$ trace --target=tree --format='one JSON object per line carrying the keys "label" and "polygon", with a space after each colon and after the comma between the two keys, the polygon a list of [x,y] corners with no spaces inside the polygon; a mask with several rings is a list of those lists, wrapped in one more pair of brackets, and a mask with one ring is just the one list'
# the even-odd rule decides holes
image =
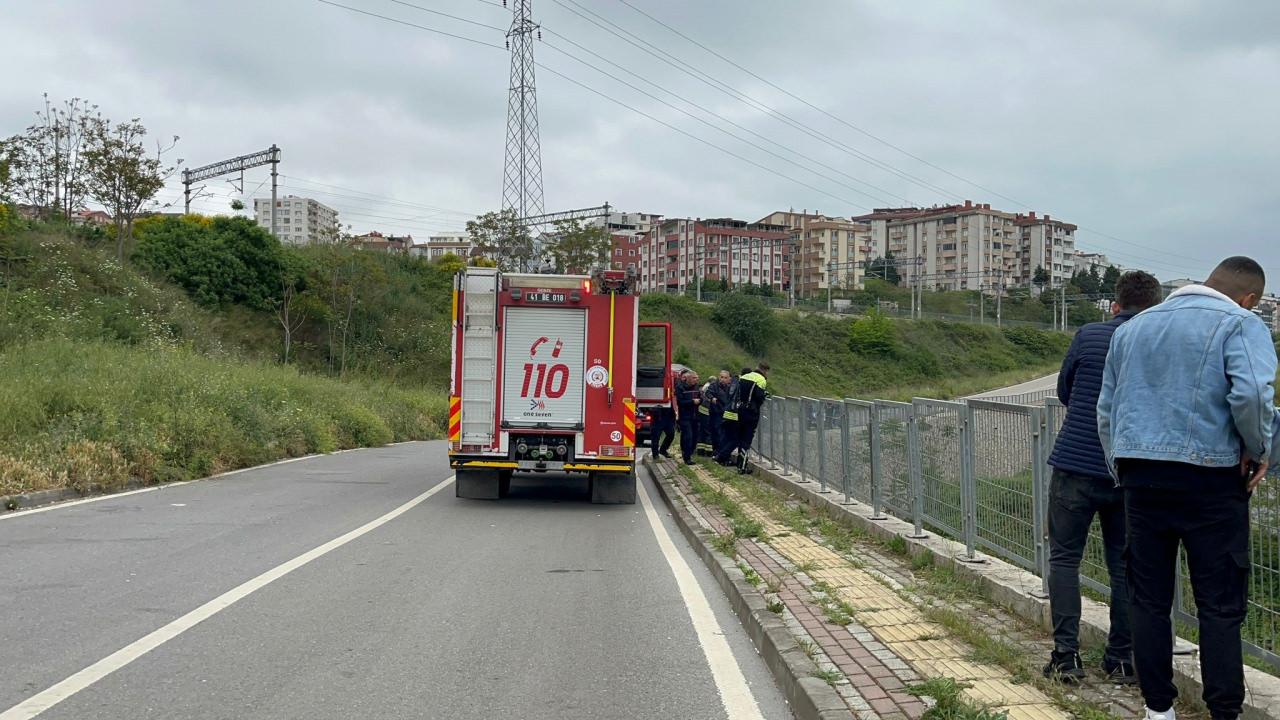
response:
{"label": "tree", "polygon": [[1089,294],[1098,294],[1101,290],[1101,279],[1098,274],[1095,266],[1089,271],[1073,273],[1071,283],[1080,289],[1082,293]]}
{"label": "tree", "polygon": [[312,272],[306,256],[298,253],[290,252],[282,255],[280,296],[275,299],[274,306],[275,315],[282,328],[283,337],[282,362],[287,365],[290,361],[294,335],[306,321],[317,301],[308,291],[307,281]]}
{"label": "tree", "polygon": [[894,262],[893,253],[888,253],[882,258],[877,258],[872,260],[867,269],[866,274],[867,278],[879,278],[895,286],[899,285],[901,280],[899,272]]}
{"label": "tree", "polygon": [[1116,266],[1108,266],[1103,274],[1100,286],[1100,292],[1105,295],[1110,296],[1114,296],[1116,285],[1121,275],[1121,271]]}
{"label": "tree", "polygon": [[498,267],[507,271],[516,271],[526,269],[533,256],[533,243],[528,229],[521,224],[514,210],[506,209],[501,211],[483,214],[475,220],[467,222],[466,227],[471,237],[473,246],[483,254],[490,255],[496,260]]}
{"label": "tree", "polygon": [[232,199],[230,203],[230,208],[234,211],[239,211],[244,209],[245,205],[243,201],[237,198],[238,199]]}
{"label": "tree", "polygon": [[460,256],[452,253],[446,253],[433,259],[430,264],[441,271],[449,275],[453,275],[464,270],[467,264]]}
{"label": "tree", "polygon": [[768,348],[778,332],[776,315],[761,299],[736,292],[731,292],[726,294],[717,301],[712,313],[712,320],[732,339],[748,352],[754,355],[762,355]]}
{"label": "tree", "polygon": [[163,155],[174,147],[179,138],[175,135],[167,148],[158,142],[154,156],[149,154],[144,142],[147,130],[136,117],[113,127],[108,123],[100,123],[90,131],[84,156],[88,169],[85,182],[89,194],[112,214],[116,233],[116,259],[123,261],[125,242],[132,234],[134,220],[145,205],[152,200],[175,170],[174,166],[164,167]]}
{"label": "tree", "polygon": [[592,225],[584,226],[578,219],[559,221],[555,224],[556,228],[545,248],[557,271],[577,274],[588,273],[594,268],[606,264],[613,246],[612,239],[605,227]]}
{"label": "tree", "polygon": [[86,177],[88,170],[85,154],[88,137],[106,122],[95,106],[75,97],[59,107],[53,104],[45,93],[43,110],[36,111],[37,121],[22,134],[13,136],[4,141],[4,164],[7,168],[0,195],[8,195],[39,208],[42,213],[69,218],[72,212],[82,207],[88,195]]}
{"label": "tree", "polygon": [[132,256],[140,266],[183,287],[194,300],[208,306],[236,304],[259,310],[271,310],[279,293],[282,264],[280,243],[264,229],[248,218],[219,216],[211,219],[198,216],[157,218],[138,225],[138,245]]}
{"label": "tree", "polygon": [[1042,288],[1049,283],[1049,275],[1043,266],[1037,266],[1033,276],[1032,282],[1034,286]]}
{"label": "tree", "polygon": [[498,265],[496,261],[490,258],[482,256],[476,256],[471,259],[468,264],[473,267],[496,268]]}

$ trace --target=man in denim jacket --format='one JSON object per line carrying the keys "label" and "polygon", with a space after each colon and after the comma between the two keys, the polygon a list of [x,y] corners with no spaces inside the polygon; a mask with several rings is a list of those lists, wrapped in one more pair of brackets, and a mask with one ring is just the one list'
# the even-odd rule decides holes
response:
{"label": "man in denim jacket", "polygon": [[1172,633],[1170,620],[1179,542],[1185,547],[1200,629],[1200,649],[1205,703],[1215,719],[1235,719],[1241,711],[1245,693],[1239,632],[1246,613],[1249,557],[1249,498],[1264,476],[1271,456],[1276,418],[1273,387],[1278,361],[1268,328],[1252,311],[1265,290],[1264,270],[1250,258],[1233,257],[1221,262],[1204,285],[1186,286],[1116,330],[1108,356],[1097,410],[1099,435],[1110,470],[1124,491],[1127,528],[1126,556],[1136,668],[1149,719],[1173,720]]}

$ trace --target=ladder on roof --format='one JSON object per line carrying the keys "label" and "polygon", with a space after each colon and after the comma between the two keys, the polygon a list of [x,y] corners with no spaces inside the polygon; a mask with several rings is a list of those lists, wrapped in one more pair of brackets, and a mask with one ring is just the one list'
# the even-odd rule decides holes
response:
{"label": "ladder on roof", "polygon": [[467,268],[464,278],[462,316],[463,326],[462,351],[462,383],[461,444],[492,447],[496,425],[497,299],[499,287],[499,271],[492,268]]}

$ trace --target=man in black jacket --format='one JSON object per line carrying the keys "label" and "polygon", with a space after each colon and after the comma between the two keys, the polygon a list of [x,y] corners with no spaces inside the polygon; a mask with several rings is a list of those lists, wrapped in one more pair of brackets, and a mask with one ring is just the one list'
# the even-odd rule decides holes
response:
{"label": "man in black jacket", "polygon": [[1123,274],[1116,283],[1113,320],[1084,326],[1076,333],[1058,376],[1058,398],[1068,409],[1049,463],[1054,469],[1051,482],[1048,525],[1050,548],[1049,590],[1055,647],[1043,674],[1068,682],[1078,682],[1086,676],[1079,656],[1080,588],[1080,564],[1094,515],[1099,515],[1111,591],[1110,631],[1102,669],[1112,682],[1131,683],[1136,680],[1132,659],[1131,626],[1123,551],[1125,544],[1125,521],[1123,496],[1111,477],[1098,436],[1096,408],[1112,334],[1121,324],[1160,301],[1161,289],[1157,280],[1145,272],[1136,271]]}
{"label": "man in black jacket", "polygon": [[677,415],[677,422],[679,429],[682,458],[685,463],[692,465],[699,432],[699,407],[701,403],[701,389],[697,372],[685,369],[675,387]]}

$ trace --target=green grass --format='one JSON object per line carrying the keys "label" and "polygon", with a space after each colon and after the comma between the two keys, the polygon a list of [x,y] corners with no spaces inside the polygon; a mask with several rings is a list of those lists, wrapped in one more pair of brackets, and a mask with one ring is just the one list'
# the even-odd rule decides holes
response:
{"label": "green grass", "polygon": [[1007,713],[999,712],[976,704],[962,696],[961,692],[964,686],[949,678],[933,678],[917,685],[911,686],[908,690],[912,695],[931,698],[935,703],[922,715],[922,720],[999,720],[1007,718]]}
{"label": "green grass", "polygon": [[820,669],[812,672],[811,676],[819,679],[834,687],[839,682],[844,679],[843,673],[835,669]]}
{"label": "green grass", "polygon": [[344,382],[306,374],[280,365],[205,356],[191,349],[164,345],[130,346],[102,341],[48,339],[0,348],[0,495],[52,487],[118,487],[132,477],[151,482],[183,480],[291,456],[440,436],[446,412],[445,399],[436,392],[397,388],[385,383],[356,380]]}
{"label": "green grass", "polygon": [[[1064,333],[923,320],[894,322],[897,349],[886,355],[860,355],[849,349],[848,338],[853,319],[787,312],[779,316],[779,331],[765,354],[773,368],[770,378],[771,390],[780,395],[805,395],[823,397],[874,397],[894,399],[918,396],[949,398],[1024,381],[1056,370],[1070,340]],[[712,307],[685,298],[652,295],[641,297],[641,319],[673,322],[676,359],[706,375],[723,368],[736,371],[758,360],[736,344],[711,321]]]}

